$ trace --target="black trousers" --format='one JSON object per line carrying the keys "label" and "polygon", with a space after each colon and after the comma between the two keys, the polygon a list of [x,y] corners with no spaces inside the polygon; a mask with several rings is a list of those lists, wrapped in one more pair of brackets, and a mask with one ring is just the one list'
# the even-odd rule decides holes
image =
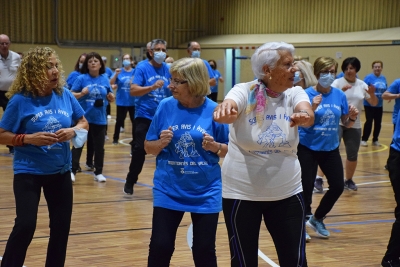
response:
{"label": "black trousers", "polygon": [[223,198],[223,211],[229,239],[229,243],[232,267],[252,266],[258,266],[258,251],[260,227],[263,217],[266,226],[273,240],[281,267],[307,267],[305,243],[305,231],[304,208],[303,198],[301,193],[285,199],[276,201],[252,201],[233,199],[227,199]]}
{"label": "black trousers", "polygon": [[124,121],[128,112],[132,125],[132,140],[134,140],[135,126],[135,117],[134,119],[135,113],[135,107],[133,106],[117,106],[117,111],[116,122],[114,132],[113,141],[116,142],[119,140],[120,132],[120,128],[124,126]]}
{"label": "black trousers", "polygon": [[317,172],[317,167],[319,166],[325,175],[329,184],[329,189],[322,198],[318,207],[315,212],[314,217],[318,219],[324,218],[330,211],[344,190],[344,176],[342,160],[339,151],[339,147],[331,151],[314,151],[300,144],[298,146],[298,158],[301,166],[302,174],[302,181],[306,215],[312,215],[311,207],[314,184]]}
{"label": "black trousers", "polygon": [[387,166],[389,173],[390,180],[393,188],[396,203],[396,207],[394,211],[395,217],[395,221],[392,227],[391,235],[384,258],[386,261],[393,260],[398,260],[400,257],[400,167],[399,169],[400,163],[400,151],[395,150],[391,146],[390,150],[389,157],[387,161]]}
{"label": "black trousers", "polygon": [[215,93],[211,93],[211,94],[207,96],[209,98],[215,102],[217,102],[217,100],[218,92],[213,92]]}
{"label": "black trousers", "polygon": [[130,161],[129,171],[126,179],[126,183],[132,185],[138,181],[138,177],[142,170],[145,159],[146,153],[144,149],[144,143],[149,127],[151,123],[151,120],[144,118],[135,118],[135,141],[131,142],[132,150],[131,163]]}
{"label": "black trousers", "polygon": [[70,172],[63,174],[44,175],[18,174],[14,175],[14,180],[13,184],[16,207],[16,213],[15,224],[8,240],[1,264],[2,267],[18,267],[22,266],[25,260],[27,250],[32,240],[36,227],[38,207],[41,195],[41,190],[43,187],[43,192],[46,199],[49,213],[50,223],[50,236],[47,250],[46,267],[60,267],[64,266],[71,220],[73,197],[72,185]]}
{"label": "black trousers", "polygon": [[383,113],[383,107],[364,106],[365,112],[365,116],[366,120],[364,124],[362,137],[362,141],[368,141],[369,138],[372,130],[372,125],[374,121],[374,124],[373,138],[372,140],[373,142],[378,141],[378,138],[381,130],[381,126]]}
{"label": "black trousers", "polygon": [[[170,266],[170,262],[175,246],[175,242],[177,230],[185,212],[167,209],[158,207],[154,207],[153,211],[152,230],[152,234],[149,248],[148,267],[166,267]],[[194,262],[196,267],[217,267],[217,262],[215,245],[216,237],[216,233],[219,213],[204,214],[196,213],[191,213],[191,216],[193,224],[193,240],[192,253]]]}

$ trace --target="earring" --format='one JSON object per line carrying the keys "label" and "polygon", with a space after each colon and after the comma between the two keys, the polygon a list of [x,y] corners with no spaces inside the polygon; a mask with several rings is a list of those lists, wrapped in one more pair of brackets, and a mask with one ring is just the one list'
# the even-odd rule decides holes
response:
{"label": "earring", "polygon": [[272,76],[271,77],[270,75],[269,80],[272,80]]}

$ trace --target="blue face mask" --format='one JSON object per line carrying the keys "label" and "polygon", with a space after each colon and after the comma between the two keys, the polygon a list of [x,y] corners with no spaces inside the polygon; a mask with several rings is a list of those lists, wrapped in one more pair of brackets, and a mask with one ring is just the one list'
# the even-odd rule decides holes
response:
{"label": "blue face mask", "polygon": [[131,61],[129,60],[123,60],[122,64],[123,64],[124,67],[127,67],[131,65]]}
{"label": "blue face mask", "polygon": [[170,67],[172,64],[173,63],[165,63]]}
{"label": "blue face mask", "polygon": [[325,74],[320,74],[320,77],[318,81],[320,85],[324,88],[329,88],[335,79],[335,75],[333,74],[327,73],[323,73]]}
{"label": "blue face mask", "polygon": [[162,64],[163,60],[164,61],[166,57],[166,53],[161,51],[157,51],[159,52],[154,52],[154,56],[153,58],[158,64]]}
{"label": "blue face mask", "polygon": [[81,69],[83,65],[83,63],[79,63],[78,66],[79,69]]}
{"label": "blue face mask", "polygon": [[200,58],[200,53],[201,55],[200,51],[196,50],[197,51],[193,51],[191,57],[194,58]]}
{"label": "blue face mask", "polygon": [[301,81],[303,78],[300,78],[300,71],[296,71],[295,73],[294,80],[294,85]]}

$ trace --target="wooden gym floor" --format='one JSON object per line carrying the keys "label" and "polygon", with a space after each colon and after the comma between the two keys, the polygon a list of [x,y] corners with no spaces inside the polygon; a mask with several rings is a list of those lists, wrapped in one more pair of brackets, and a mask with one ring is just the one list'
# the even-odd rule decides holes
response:
{"label": "wooden gym floor", "polygon": [[[131,131],[130,123],[127,118],[125,132],[120,135],[120,144],[112,145],[115,120],[115,106],[113,106],[112,117],[109,121],[108,135],[111,139],[106,142],[105,164],[103,174],[108,178],[106,183],[94,182],[92,173],[85,171],[77,174],[74,186],[74,203],[71,228],[67,253],[66,266],[74,267],[81,266],[102,267],[147,266],[148,245],[151,233],[152,207],[152,177],[155,164],[155,156],[148,155],[133,196],[125,196],[122,191],[130,160],[129,138]],[[384,168],[392,135],[391,113],[385,113],[380,137],[381,147],[373,147],[370,139],[369,146],[360,148],[358,165],[354,178],[359,187],[357,192],[344,191],[342,195],[324,222],[332,236],[327,240],[319,239],[312,231],[307,229],[313,240],[307,244],[308,266],[340,267],[345,266],[366,266],[375,267],[379,266],[387,245],[394,217],[393,211],[395,206],[394,198],[387,172]],[[15,218],[15,208],[12,184],[13,175],[12,164],[12,157],[5,146],[0,146],[0,255],[2,255]],[[44,197],[42,196],[39,209],[37,228],[26,258],[25,267],[44,267],[49,231],[48,213]],[[190,216],[186,213],[178,230],[175,250],[170,266],[194,266],[187,240],[187,233],[191,222]],[[270,235],[262,223],[260,235],[260,251],[259,266],[278,266],[277,256]],[[227,235],[223,216],[221,212],[217,234],[217,254],[219,267],[229,266],[229,251]],[[322,194],[313,194],[313,209],[318,204]],[[86,152],[82,154],[81,167],[84,168]],[[344,160],[344,151],[342,146],[341,151]]]}

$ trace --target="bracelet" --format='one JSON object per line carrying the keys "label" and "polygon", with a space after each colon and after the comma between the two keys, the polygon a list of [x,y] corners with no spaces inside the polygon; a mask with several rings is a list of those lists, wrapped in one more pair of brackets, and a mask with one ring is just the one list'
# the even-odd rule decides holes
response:
{"label": "bracelet", "polygon": [[348,117],[349,121],[355,122],[357,120],[357,116],[355,119],[350,119],[352,118]]}
{"label": "bracelet", "polygon": [[309,113],[305,110],[300,110],[296,113],[306,113],[309,117]]}
{"label": "bracelet", "polygon": [[221,152],[222,145],[223,144],[219,143],[219,148],[216,154],[219,155]]}
{"label": "bracelet", "polygon": [[12,145],[15,146],[23,146],[24,144],[24,137],[27,135],[25,134],[16,134],[12,139]]}

